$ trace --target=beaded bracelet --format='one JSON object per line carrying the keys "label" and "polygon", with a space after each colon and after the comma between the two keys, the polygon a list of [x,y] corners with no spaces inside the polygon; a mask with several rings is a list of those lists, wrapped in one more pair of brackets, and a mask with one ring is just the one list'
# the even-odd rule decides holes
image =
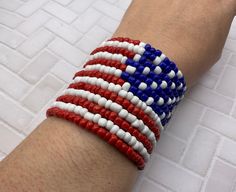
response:
{"label": "beaded bracelet", "polygon": [[186,88],[186,84],[183,75],[176,65],[165,56],[161,51],[154,48],[149,44],[144,43],[138,40],[133,40],[128,38],[117,37],[108,40],[102,43],[101,46],[94,50],[85,64],[83,69],[74,75],[73,81],[63,93],[52,105],[47,111],[47,117],[53,116],[73,122],[79,126],[97,135],[121,152],[136,165],[139,169],[143,169],[160,137],[161,132],[170,119],[175,108],[179,102],[183,99]]}

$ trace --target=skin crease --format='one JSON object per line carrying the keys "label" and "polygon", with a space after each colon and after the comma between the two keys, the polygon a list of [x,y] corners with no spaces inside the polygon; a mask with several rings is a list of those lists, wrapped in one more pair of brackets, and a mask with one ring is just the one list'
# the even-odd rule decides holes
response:
{"label": "skin crease", "polygon": [[[102,192],[122,192],[131,191],[133,184],[139,173],[134,165],[129,161],[120,153],[100,139],[92,134],[67,121],[55,118],[49,118],[42,123],[38,127],[33,133],[6,158],[0,164],[0,191],[8,192],[24,192],[28,191],[41,192],[87,192],[91,191]],[[141,0],[134,0],[125,15],[119,27],[113,36],[125,36],[151,43],[155,47],[160,49],[169,57],[175,61],[184,74],[188,85],[191,86],[201,74],[207,70],[220,56],[224,44],[233,18],[236,13],[236,0],[149,0],[145,1]]]}

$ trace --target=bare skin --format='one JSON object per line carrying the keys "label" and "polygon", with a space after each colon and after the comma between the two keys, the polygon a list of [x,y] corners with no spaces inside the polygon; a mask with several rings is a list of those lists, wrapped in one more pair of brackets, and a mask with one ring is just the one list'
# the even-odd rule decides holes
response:
{"label": "bare skin", "polygon": [[[121,154],[102,140],[71,123],[57,118],[48,118],[20,145],[5,159],[0,164],[0,191],[9,192],[43,191],[84,192],[94,191],[99,192],[118,192],[131,191],[134,182],[138,174],[136,167]],[[175,61],[186,77],[187,83],[190,87],[201,74],[205,71],[219,58],[233,18],[236,13],[236,0],[190,0],[149,0],[145,1],[141,0],[134,0],[126,14],[114,36],[125,36],[147,42],[160,49],[173,60]]]}

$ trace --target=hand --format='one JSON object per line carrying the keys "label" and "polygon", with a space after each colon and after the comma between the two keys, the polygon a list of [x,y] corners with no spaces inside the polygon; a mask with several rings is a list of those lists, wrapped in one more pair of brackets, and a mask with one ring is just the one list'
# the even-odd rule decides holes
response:
{"label": "hand", "polygon": [[133,11],[128,11],[114,36],[125,36],[151,43],[155,47],[160,49],[168,56],[175,61],[182,70],[185,75],[187,82],[189,86],[206,70],[219,59],[223,47],[232,21],[236,12],[236,0],[170,0],[148,0],[144,2],[143,0],[134,0],[129,9]]}

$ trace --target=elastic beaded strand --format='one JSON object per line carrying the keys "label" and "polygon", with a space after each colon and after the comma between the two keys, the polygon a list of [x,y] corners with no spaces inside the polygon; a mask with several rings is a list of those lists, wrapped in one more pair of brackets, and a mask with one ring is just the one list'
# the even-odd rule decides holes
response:
{"label": "elastic beaded strand", "polygon": [[[83,128],[87,129],[87,130],[92,132],[100,137],[120,151],[124,153],[132,162],[134,162],[140,170],[144,169],[144,162],[143,158],[130,147],[127,144],[123,143],[124,146],[126,146],[124,152],[122,148],[115,144],[119,141],[121,141],[117,136],[111,133],[105,129],[99,126],[99,125],[85,119],[78,115],[68,111],[62,110],[60,108],[54,107],[47,110],[47,115],[48,117],[53,116],[59,117],[71,121],[80,126]],[[104,136],[103,136],[100,134],[99,133],[100,131],[104,132]]]}

